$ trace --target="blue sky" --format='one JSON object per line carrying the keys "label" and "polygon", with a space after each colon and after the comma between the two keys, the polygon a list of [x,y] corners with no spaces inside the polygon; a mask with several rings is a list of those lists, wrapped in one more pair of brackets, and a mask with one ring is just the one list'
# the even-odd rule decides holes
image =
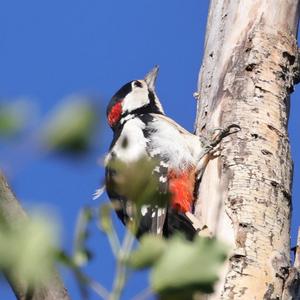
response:
{"label": "blue sky", "polygon": [[[103,110],[112,94],[123,84],[130,80],[140,78],[156,64],[160,64],[160,72],[157,84],[157,91],[168,115],[188,129],[193,131],[196,103],[192,96],[196,88],[197,78],[202,57],[208,4],[208,0],[191,0],[187,2],[179,0],[147,0],[143,1],[103,0],[53,0],[49,1],[31,0],[0,1],[0,98],[12,100],[21,97],[33,99],[38,105],[43,117],[67,96],[76,93],[86,93],[96,96]],[[45,204],[55,209],[63,228],[62,239],[65,248],[70,249],[77,213],[81,207],[91,203],[91,195],[104,174],[96,162],[98,157],[104,154],[109,145],[112,136],[110,130],[105,124],[104,113],[98,123],[102,130],[89,156],[75,161],[58,155],[46,156],[34,155],[17,144],[13,144],[0,152],[0,162],[11,161],[11,166],[5,165],[12,186],[18,197],[26,207]],[[105,236],[93,229],[93,239],[90,246],[97,256],[91,265],[86,271],[109,289],[113,275],[114,264]],[[299,113],[299,90],[292,95],[291,113],[289,129],[295,166],[294,183],[294,216],[292,225],[292,237],[294,242],[299,216],[299,185],[300,147],[296,120]],[[147,286],[147,274],[139,273],[131,278],[125,292],[123,299],[129,299]],[[64,280],[73,299],[79,299],[78,292],[71,275],[63,270]],[[0,289],[0,298],[9,300],[14,298],[6,286]],[[119,222],[118,229],[122,231]],[[94,295],[91,299],[97,299]]]}

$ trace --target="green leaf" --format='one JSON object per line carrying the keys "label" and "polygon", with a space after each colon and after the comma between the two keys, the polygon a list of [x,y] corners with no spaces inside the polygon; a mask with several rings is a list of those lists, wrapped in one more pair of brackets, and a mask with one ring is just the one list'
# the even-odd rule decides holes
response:
{"label": "green leaf", "polygon": [[131,253],[128,263],[129,263],[129,266],[135,269],[141,269],[145,268],[150,267],[159,259],[166,249],[167,243],[164,239],[159,236],[155,236],[150,234],[144,234],[140,240],[140,244],[139,248]]}
{"label": "green leaf", "polygon": [[71,154],[72,153],[82,153],[88,150],[92,140],[93,134],[97,125],[97,118],[95,106],[94,106],[89,99],[73,97],[59,106],[50,116],[42,133],[42,141],[46,147],[53,151],[59,151]]}
{"label": "green leaf", "polygon": [[9,272],[11,275],[26,281],[30,284],[34,285],[40,282],[51,274],[55,262],[57,257],[57,235],[53,229],[53,225],[46,221],[44,217],[38,216],[32,216],[30,220],[18,224],[17,221],[13,228],[9,228],[3,224],[0,225],[0,269]]}
{"label": "green leaf", "polygon": [[29,120],[33,118],[36,111],[35,107],[34,107],[33,103],[28,100],[24,99],[19,99],[21,100],[16,100],[10,103],[8,102],[4,102],[0,103],[0,136],[8,138],[9,137],[13,137],[21,132],[26,126]]}
{"label": "green leaf", "polygon": [[154,168],[157,166],[157,161],[153,159],[151,160],[145,157],[143,157],[137,161],[127,164],[121,161],[116,160],[110,163],[109,166],[112,169],[116,170],[116,174],[114,177],[114,189],[118,191],[119,194],[125,196],[129,199],[136,205],[137,212],[142,205],[150,204],[154,206],[156,205],[159,207],[165,207],[169,199],[170,195],[167,193],[163,193],[159,192],[158,188],[159,184],[158,179],[153,173]]}
{"label": "green leaf", "polygon": [[87,249],[77,249],[73,256],[73,261],[76,266],[81,267],[87,264],[92,257],[92,256],[91,252]]}
{"label": "green leaf", "polygon": [[169,241],[168,248],[154,266],[151,276],[151,283],[153,290],[160,294],[175,294],[179,292],[190,294],[195,291],[199,291],[207,293],[212,292],[214,283],[217,282],[219,269],[226,258],[227,247],[221,243],[213,239],[203,238],[197,237],[192,243],[180,237],[176,236]]}
{"label": "green leaf", "polygon": [[[154,170],[157,165],[157,161],[153,159],[143,157],[138,160],[129,164],[128,164],[116,159],[110,162],[108,167],[113,171],[110,182],[107,182],[106,186],[108,190],[114,190],[118,194],[130,200],[127,204],[130,210],[130,214],[134,217],[126,223],[127,226],[131,232],[135,233],[137,230],[141,216],[141,207],[144,205],[148,205],[160,207],[166,207],[167,204],[170,198],[170,193],[168,192],[161,193],[158,188],[160,185],[157,177],[154,173]],[[116,210],[120,209],[118,201],[113,201],[113,205]]]}

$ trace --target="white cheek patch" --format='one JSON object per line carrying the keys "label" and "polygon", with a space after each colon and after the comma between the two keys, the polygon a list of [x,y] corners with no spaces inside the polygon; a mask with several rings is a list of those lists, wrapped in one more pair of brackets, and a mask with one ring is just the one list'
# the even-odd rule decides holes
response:
{"label": "white cheek patch", "polygon": [[135,110],[148,104],[149,104],[148,91],[147,89],[143,88],[134,88],[124,99],[122,103],[122,108],[123,112],[130,112]]}

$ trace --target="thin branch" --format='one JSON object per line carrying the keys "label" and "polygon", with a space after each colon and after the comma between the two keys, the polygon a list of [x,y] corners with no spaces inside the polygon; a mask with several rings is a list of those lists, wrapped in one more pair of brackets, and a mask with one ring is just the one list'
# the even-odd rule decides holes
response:
{"label": "thin branch", "polygon": [[[19,221],[26,220],[28,217],[18,201],[11,190],[4,176],[0,170],[0,213],[3,220],[5,222],[10,226],[14,226],[17,220]],[[50,279],[44,282],[39,288],[35,288],[32,293],[32,300],[70,300],[67,291],[60,279],[58,274],[55,272]],[[13,278],[8,274],[4,274],[8,281],[15,294],[16,298],[19,300],[25,300],[28,292],[28,287],[25,282],[22,278]]]}
{"label": "thin branch", "polygon": [[93,280],[94,279],[88,279],[88,283],[91,289],[99,296],[105,300],[108,300],[109,298],[109,294],[107,290],[98,282]]}
{"label": "thin branch", "polygon": [[134,241],[134,237],[131,232],[127,229],[125,237],[123,241],[122,246],[118,254],[117,259],[117,264],[116,273],[113,285],[113,290],[109,299],[110,300],[119,300],[121,296],[127,277],[127,271],[126,262],[131,251]]}
{"label": "thin branch", "polygon": [[[116,259],[118,256],[118,252],[119,254],[120,248],[121,248],[119,239],[115,229],[113,225],[112,223],[111,230],[106,231],[106,232],[108,239],[110,245],[113,253]],[[97,224],[98,228],[102,231],[103,230],[100,223],[102,222],[98,221]]]}
{"label": "thin branch", "polygon": [[149,287],[145,289],[135,296],[132,300],[146,300],[150,298],[152,295],[153,297],[153,293],[151,289],[151,287],[150,289]]}
{"label": "thin branch", "polygon": [[120,243],[116,232],[114,228],[114,226],[112,226],[112,230],[108,232],[107,233],[108,239],[112,250],[115,257],[117,257],[120,250]]}

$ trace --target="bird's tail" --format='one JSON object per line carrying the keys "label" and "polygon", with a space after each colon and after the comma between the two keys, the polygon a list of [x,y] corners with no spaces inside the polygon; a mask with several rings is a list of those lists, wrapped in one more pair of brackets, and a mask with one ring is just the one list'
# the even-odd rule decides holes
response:
{"label": "bird's tail", "polygon": [[195,236],[197,236],[201,230],[203,228],[202,227],[199,221],[192,213],[188,212],[184,213],[170,208],[168,211],[165,223],[164,230],[164,236],[168,237],[176,233],[181,233],[189,240],[193,240]]}
{"label": "bird's tail", "polygon": [[166,217],[166,213],[167,209],[156,206],[145,205],[142,207],[139,226],[137,234],[137,238],[138,238],[145,233],[151,233],[157,235],[162,235]]}

